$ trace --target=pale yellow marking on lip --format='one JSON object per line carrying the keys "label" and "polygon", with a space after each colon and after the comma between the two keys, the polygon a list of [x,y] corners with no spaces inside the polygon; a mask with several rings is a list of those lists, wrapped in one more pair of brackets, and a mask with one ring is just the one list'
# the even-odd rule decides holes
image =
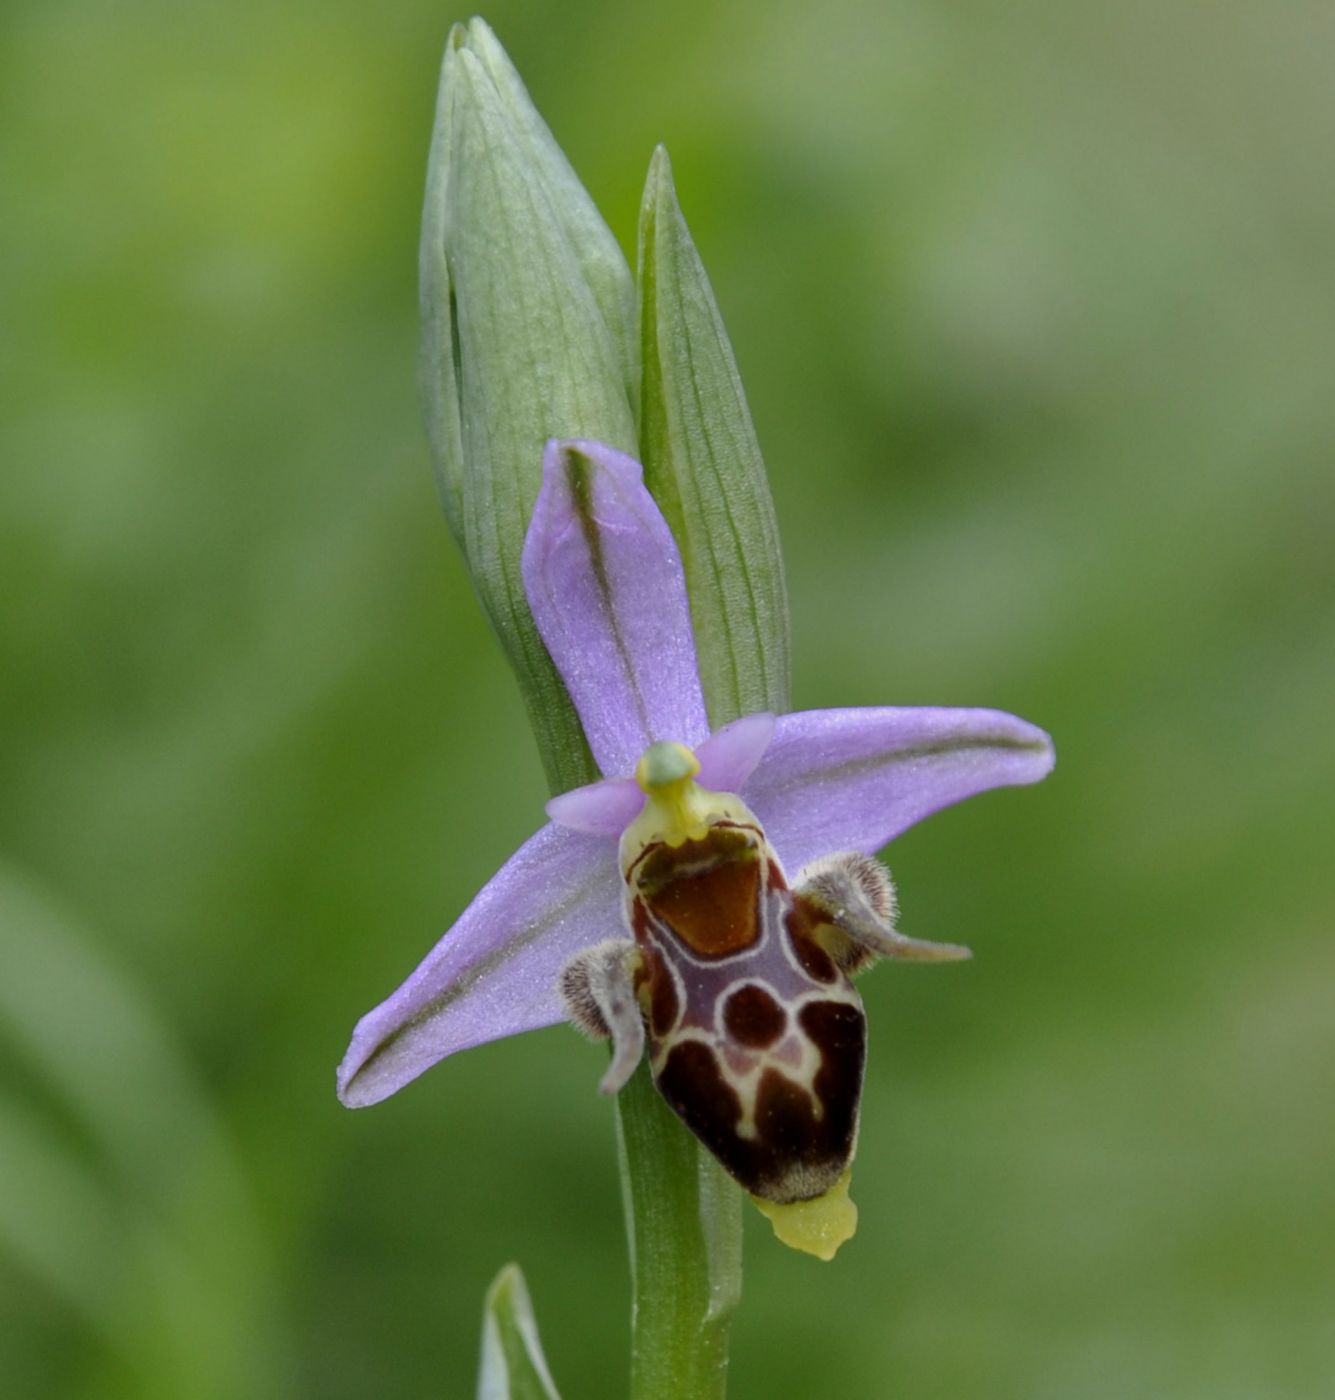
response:
{"label": "pale yellow marking on lip", "polygon": [[848,1195],[852,1172],[849,1166],[828,1191],[815,1199],[787,1204],[780,1204],[752,1196],[755,1206],[771,1221],[776,1237],[784,1244],[828,1262],[833,1259],[838,1250],[857,1230],[858,1210]]}

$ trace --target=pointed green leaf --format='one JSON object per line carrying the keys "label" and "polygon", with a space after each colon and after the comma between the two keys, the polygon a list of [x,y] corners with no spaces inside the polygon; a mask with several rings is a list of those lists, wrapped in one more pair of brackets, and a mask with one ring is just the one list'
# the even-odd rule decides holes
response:
{"label": "pointed green leaf", "polygon": [[484,1306],[481,1361],[477,1393],[478,1400],[560,1400],[543,1354],[529,1296],[521,1271],[517,1265],[511,1264],[503,1268],[489,1289]]}
{"label": "pointed green leaf", "polygon": [[713,293],[677,201],[666,151],[659,147],[652,160],[642,205],[639,239],[640,334],[642,367],[641,448],[645,479],[673,529],[683,554],[706,700],[715,727],[747,713],[788,708],[790,646],[786,592],[774,512],[761,455],[734,358]]}

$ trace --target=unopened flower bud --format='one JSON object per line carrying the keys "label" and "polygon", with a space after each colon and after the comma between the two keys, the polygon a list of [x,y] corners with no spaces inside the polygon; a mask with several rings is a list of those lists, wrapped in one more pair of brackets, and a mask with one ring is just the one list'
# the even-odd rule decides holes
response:
{"label": "unopened flower bud", "polygon": [[445,55],[428,171],[420,265],[423,330],[421,377],[426,418],[442,501],[484,606],[514,666],[554,788],[588,777],[587,752],[574,711],[534,627],[518,571],[522,542],[540,484],[543,444],[552,437],[597,438],[633,453],[637,446],[633,398],[637,390],[633,280],[619,247],[532,103],[508,58],[486,24],[477,19],[452,31]]}

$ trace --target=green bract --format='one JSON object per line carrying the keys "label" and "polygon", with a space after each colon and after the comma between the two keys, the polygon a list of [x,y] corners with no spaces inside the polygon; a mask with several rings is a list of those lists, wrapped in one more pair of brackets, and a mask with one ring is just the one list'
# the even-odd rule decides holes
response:
{"label": "green bract", "polygon": [[678,204],[666,151],[660,147],[653,156],[642,204],[639,237],[640,338],[643,369],[641,451],[646,483],[672,528],[682,554],[707,706],[714,726],[757,711],[783,712],[788,706],[790,655],[787,603],[776,521],[763,462],[735,361],[707,276]]}

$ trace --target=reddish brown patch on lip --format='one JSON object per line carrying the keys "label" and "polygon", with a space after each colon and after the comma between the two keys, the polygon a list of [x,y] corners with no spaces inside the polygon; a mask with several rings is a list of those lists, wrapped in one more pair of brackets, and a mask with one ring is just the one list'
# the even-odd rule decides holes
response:
{"label": "reddish brown patch on lip", "polygon": [[761,986],[748,983],[729,996],[724,1006],[723,1021],[728,1034],[741,1045],[759,1049],[772,1045],[783,1033],[787,1025],[786,1013],[773,996]]}
{"label": "reddish brown patch on lip", "polygon": [[675,1025],[680,1013],[680,1003],[673,977],[665,962],[656,950],[648,949],[645,954],[649,978],[649,1004],[651,1029],[654,1035],[660,1038],[665,1037]]}
{"label": "reddish brown patch on lip", "polygon": [[793,950],[803,970],[815,981],[827,985],[837,981],[838,970],[833,959],[816,940],[815,931],[825,920],[808,901],[796,895],[787,917],[787,928]]}
{"label": "reddish brown patch on lip", "polygon": [[663,844],[651,848],[632,875],[645,905],[691,952],[703,957],[726,957],[755,945],[761,930],[759,906],[761,861],[755,838],[744,830],[715,827],[702,839],[673,847]]}

